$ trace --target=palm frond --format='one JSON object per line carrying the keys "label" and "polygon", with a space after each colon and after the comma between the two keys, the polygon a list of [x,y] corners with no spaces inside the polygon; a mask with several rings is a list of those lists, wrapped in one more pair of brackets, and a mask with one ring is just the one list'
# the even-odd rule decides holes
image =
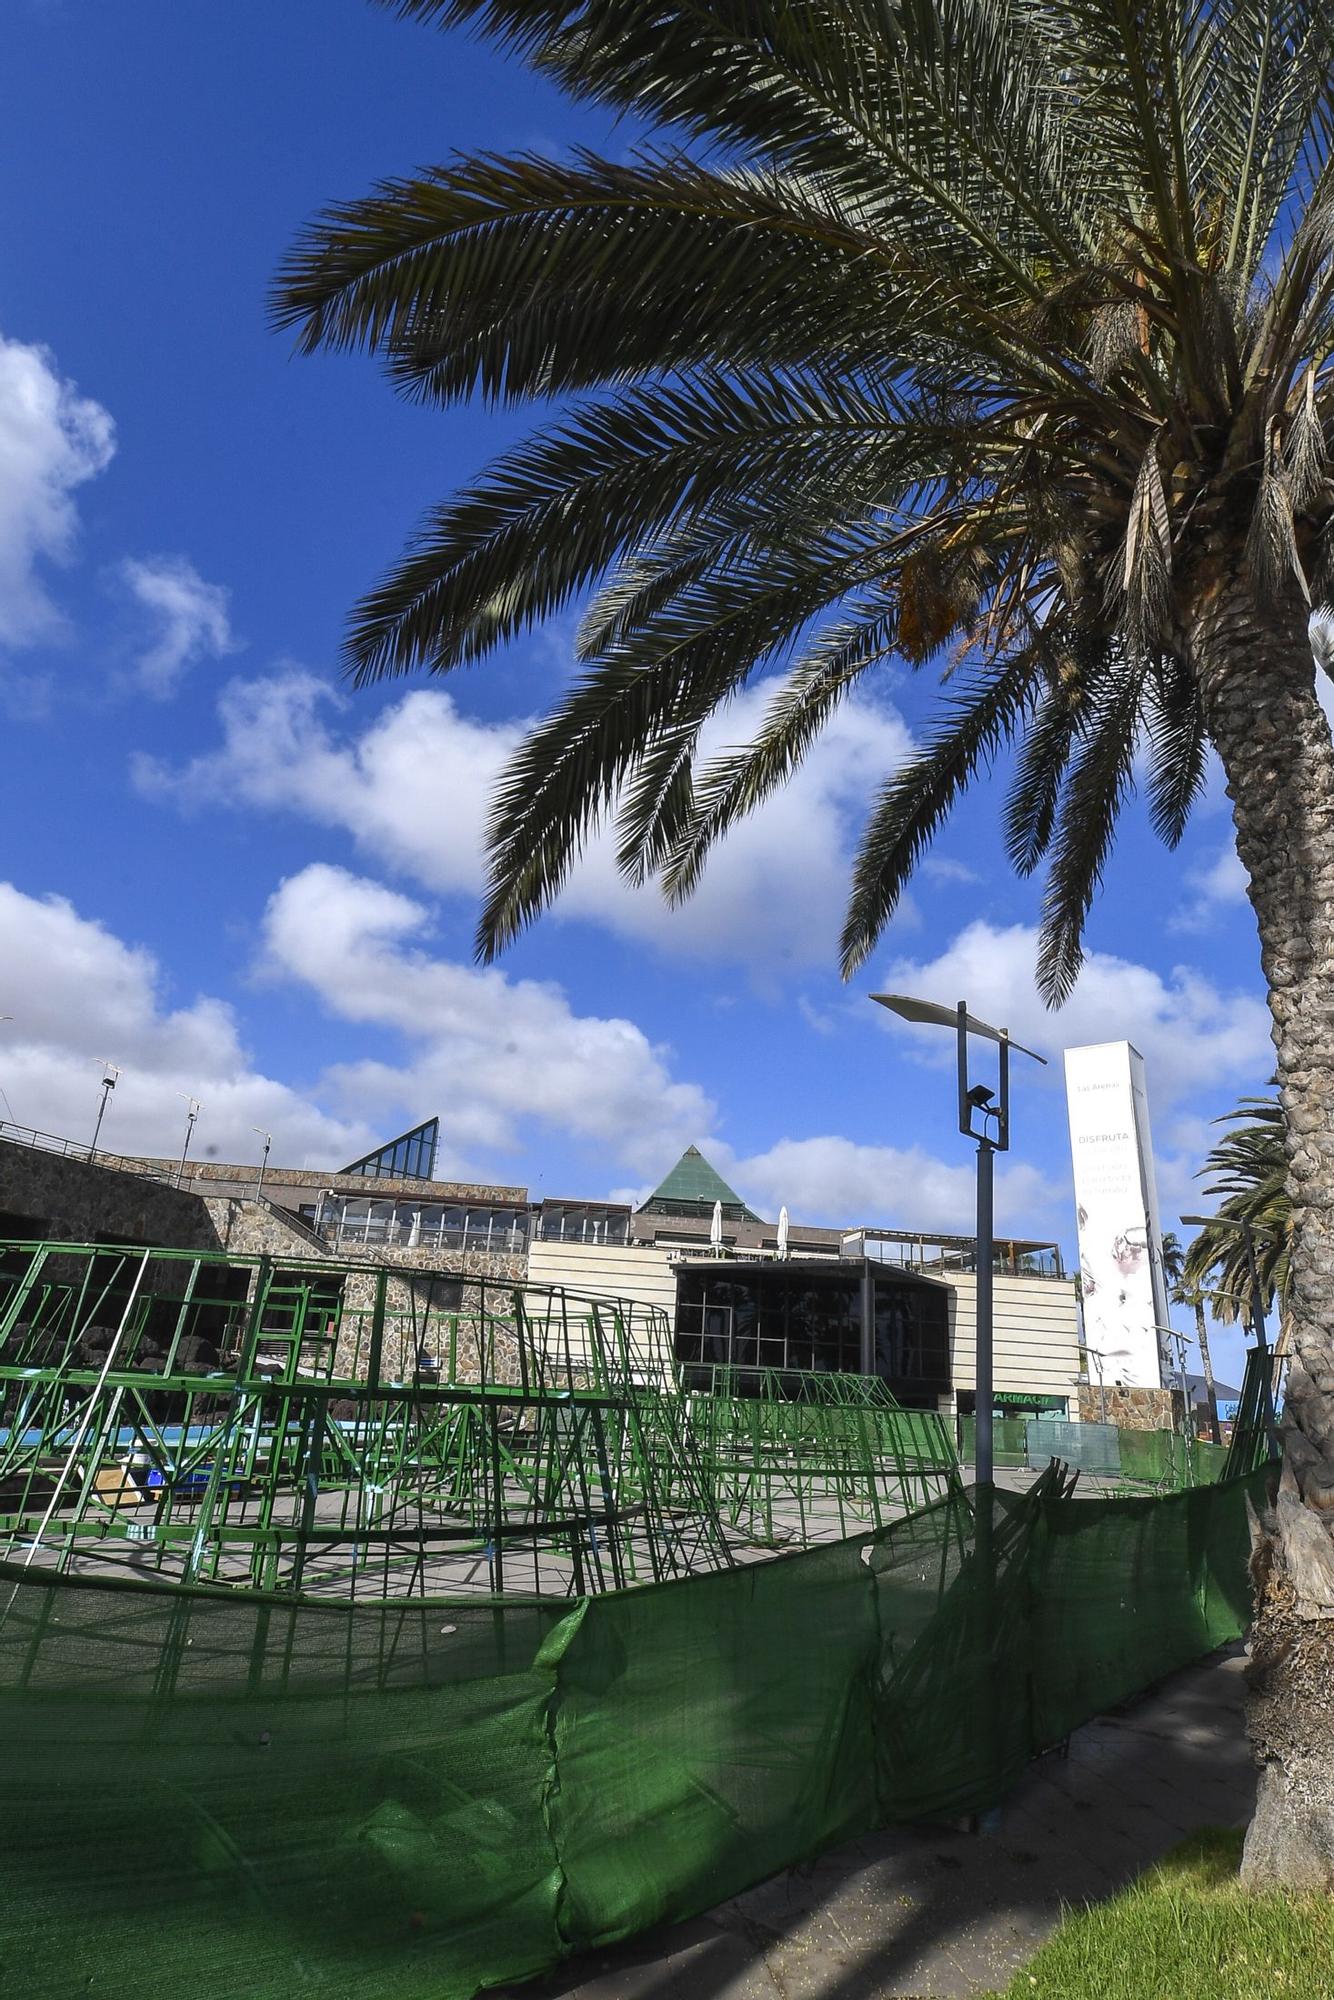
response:
{"label": "palm frond", "polygon": [[893,653],[898,617],[898,603],[881,590],[817,639],[772,700],[756,738],[744,748],[713,759],[695,782],[692,809],[665,861],[664,888],[672,901],[681,901],[697,888],[709,851],[736,823],[753,811],[793,774],[837,705],[868,667]]}
{"label": "palm frond", "polygon": [[1132,669],[1101,691],[1088,716],[1064,786],[1052,842],[1052,856],[1044,893],[1037,973],[1038,986],[1049,1004],[1057,1005],[1067,998],[1083,962],[1083,930],[1088,911],[1102,876],[1124,794],[1131,784],[1142,693],[1142,673]]}
{"label": "palm frond", "polygon": [[932,214],[1014,284],[1025,280],[1004,239],[1023,230],[1063,257],[1080,238],[1081,198],[1103,164],[1105,128],[1090,118],[1085,132],[1062,84],[1062,66],[1074,39],[1057,11],[983,8],[966,0],[905,0],[889,32],[881,9],[807,0],[798,15],[782,0],[720,0],[706,9],[682,0],[593,0],[558,10],[520,0],[409,0],[407,10],[446,22],[475,21],[488,33],[537,62],[571,91],[651,118],[713,145],[783,161],[822,176],[840,175],[874,201],[898,184],[912,189],[916,217]]}
{"label": "palm frond", "polygon": [[1184,663],[1171,655],[1160,659],[1147,679],[1143,716],[1150,754],[1146,791],[1154,833],[1170,848],[1178,846],[1184,835],[1191,810],[1203,791],[1207,770],[1208,735],[1200,692]]}
{"label": "palm frond", "polygon": [[[318,217],[281,274],[274,311],[304,346],[370,350],[410,398],[561,401],[541,429],[433,514],[404,561],[359,607],[348,650],[359,678],[471,660],[557,610],[579,606],[581,673],[506,774],[492,826],[492,884],[479,944],[490,955],[551,899],[595,826],[614,818],[622,870],[688,894],[717,841],[793,772],[848,689],[890,652],[945,685],[943,724],[872,803],[842,945],[849,972],[880,936],[916,860],[973,775],[1014,745],[1005,840],[1020,870],[1047,860],[1040,980],[1056,1002],[1077,973],[1084,927],[1142,751],[1153,826],[1176,843],[1201,786],[1208,734],[1197,641],[1203,578],[1224,574],[1297,629],[1300,592],[1334,603],[1334,10],[1306,0],[756,0],[382,0],[419,20],[488,34],[573,94],[636,117],[650,141],[628,158],[459,158]],[[700,764],[718,709],[752,679],[794,660],[753,741]]]}
{"label": "palm frond", "polygon": [[[559,708],[530,735],[507,767],[495,797],[488,832],[492,885],[478,925],[478,954],[490,960],[557,894],[589,833],[616,803],[624,783],[653,758],[658,773],[674,772],[678,754],[689,755],[707,716],[876,559],[874,552],[853,544],[819,558],[808,548],[763,551],[747,573],[738,568],[703,582],[675,610],[670,643],[665,625],[643,652],[631,638],[622,641],[582,675]],[[674,797],[658,812],[649,788],[631,789],[621,830],[620,865],[636,881],[657,863],[682,830],[674,814],[684,798],[684,777],[677,777]]]}
{"label": "palm frond", "polygon": [[889,780],[873,805],[855,863],[852,890],[841,939],[841,960],[844,976],[850,976],[871,952],[892,916],[911,873],[960,794],[978,770],[1010,740],[1031,697],[1035,670],[1030,658],[1002,664],[945,703],[948,720],[933,735],[923,754]]}
{"label": "palm frond", "polygon": [[1287,472],[1283,462],[1277,424],[1273,424],[1266,441],[1264,467],[1246,541],[1246,556],[1254,592],[1266,608],[1282,602],[1295,577],[1309,606],[1310,596],[1297,544],[1293,498]]}
{"label": "palm frond", "polygon": [[1290,1296],[1292,1211],[1288,1183],[1284,1116],[1277,1098],[1246,1098],[1218,1121],[1234,1128],[1212,1148],[1200,1172],[1208,1194],[1219,1199],[1217,1223],[1204,1226],[1188,1248],[1184,1268],[1184,1282],[1207,1295],[1215,1317],[1230,1323],[1250,1314],[1252,1287],[1250,1251],[1239,1223],[1249,1230],[1263,1305],[1286,1304]]}
{"label": "palm frond", "polygon": [[1049,847],[1062,788],[1076,738],[1084,724],[1090,689],[1114,665],[1107,639],[1076,632],[1047,634],[1049,646],[1057,659],[1056,671],[1051,672],[1019,751],[1005,807],[1004,822],[1007,853],[1019,873],[1027,876],[1036,870]]}
{"label": "palm frond", "polygon": [[[517,448],[427,525],[408,557],[359,607],[346,649],[352,670],[361,682],[426,661],[439,671],[471,658],[562,606],[611,566],[623,551],[705,511],[716,497],[746,489],[767,519],[774,516],[780,495],[798,497],[815,482],[850,499],[858,487],[884,498],[939,469],[938,442],[923,425],[913,425],[892,393],[874,395],[851,384],[752,373],[742,379],[700,372],[688,382],[657,382],[575,410],[560,425]],[[541,565],[531,559],[535,545],[549,552]]]}

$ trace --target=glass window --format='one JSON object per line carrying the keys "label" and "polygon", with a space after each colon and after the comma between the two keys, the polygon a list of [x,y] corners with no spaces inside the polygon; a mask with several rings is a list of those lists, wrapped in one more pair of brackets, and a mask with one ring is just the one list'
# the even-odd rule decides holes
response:
{"label": "glass window", "polygon": [[345,1173],[375,1178],[387,1177],[432,1179],[434,1175],[439,1133],[439,1119],[432,1118],[341,1170]]}
{"label": "glass window", "polygon": [[948,1326],[948,1293],[941,1287],[903,1284],[876,1277],[874,1300],[874,1367],[900,1401],[911,1406],[932,1406],[951,1386]]}

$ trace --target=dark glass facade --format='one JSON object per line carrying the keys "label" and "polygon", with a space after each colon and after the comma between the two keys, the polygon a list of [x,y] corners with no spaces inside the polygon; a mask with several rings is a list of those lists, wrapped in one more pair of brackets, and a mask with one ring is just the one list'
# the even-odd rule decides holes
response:
{"label": "dark glass facade", "polygon": [[933,1408],[950,1389],[949,1288],[855,1261],[823,1266],[812,1262],[689,1264],[678,1268],[676,1353],[692,1386],[706,1386],[710,1370],[726,1366],[744,1375],[746,1370],[873,1373],[881,1377],[902,1405]]}
{"label": "dark glass facade", "polygon": [[408,1178],[433,1179],[439,1132],[439,1118],[432,1118],[341,1170],[345,1174],[376,1178]]}

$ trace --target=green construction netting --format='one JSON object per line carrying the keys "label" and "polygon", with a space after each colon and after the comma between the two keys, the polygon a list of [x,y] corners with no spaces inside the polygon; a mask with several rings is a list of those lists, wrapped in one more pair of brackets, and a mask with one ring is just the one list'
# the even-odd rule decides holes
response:
{"label": "green construction netting", "polygon": [[314,1996],[326,2000],[456,2000],[662,1920],[689,1916],[786,1865],[891,1820],[980,1809],[1002,1797],[1030,1757],[1094,1714],[1241,1632],[1247,1615],[1247,1496],[1264,1475],[1164,1496],[1078,1500],[1054,1471],[1026,1495],[997,1494],[986,1562],[967,1493],[859,1538],[735,1569],[569,1603],[486,1599],[348,1606],[232,1591],[80,1580],[0,1564],[0,1834],[5,1882],[0,1949],[7,1991],[35,2000],[92,1992],[102,2000]]}
{"label": "green construction netting", "polygon": [[1174,1490],[1190,1485],[1211,1483],[1223,1477],[1227,1456],[1226,1448],[1187,1438],[1177,1432],[1121,1430],[1120,1435],[1120,1465],[1123,1478],[1134,1483]]}

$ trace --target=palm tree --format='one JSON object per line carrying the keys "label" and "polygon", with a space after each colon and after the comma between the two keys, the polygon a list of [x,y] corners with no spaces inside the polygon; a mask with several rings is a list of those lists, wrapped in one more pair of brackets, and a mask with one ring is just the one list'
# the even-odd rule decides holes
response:
{"label": "palm tree", "polygon": [[[1021,872],[1047,867],[1038,979],[1051,1002],[1068,994],[1121,806],[1143,770],[1153,824],[1169,845],[1180,838],[1212,744],[1222,763],[1260,935],[1290,1147],[1295,1365],[1287,1401],[1287,1475],[1307,1508],[1270,1515],[1252,1668],[1261,1798],[1246,1853],[1249,1877],[1334,1886],[1334,1732],[1302,1689],[1324,1683],[1330,1621],[1292,1621],[1290,1605],[1334,1598],[1317,1561],[1334,1497],[1334,1069],[1334,746],[1316,695],[1308,616],[1331,598],[1334,502],[1327,449],[1334,402],[1334,11],[1322,0],[382,0],[427,22],[475,25],[572,92],[659,135],[633,154],[459,158],[326,211],[289,254],[275,308],[305,348],[367,348],[409,398],[544,404],[538,431],[428,518],[402,560],[359,606],[347,645],[356,678],[452,669],[585,596],[576,681],[517,754],[496,795],[480,952],[494,955],[555,896],[596,822],[613,816],[625,873],[687,896],[717,839],[791,773],[848,690],[890,659],[941,676],[938,723],[870,801],[842,938],[847,973],[872,951],[923,851],[977,772],[1008,758],[1007,848]],[[755,740],[701,760],[701,728],[739,688],[777,672]]]}
{"label": "palm tree", "polygon": [[1199,1284],[1185,1280],[1186,1251],[1176,1232],[1163,1232],[1161,1243],[1161,1255],[1164,1278],[1173,1304],[1189,1307],[1194,1313],[1197,1345],[1200,1353],[1213,1444],[1222,1443],[1216,1387],[1208,1341],[1204,1292]]}
{"label": "palm tree", "polygon": [[1201,1171],[1211,1195],[1223,1197],[1217,1210],[1224,1226],[1202,1228],[1189,1247],[1182,1272],[1186,1282],[1209,1291],[1215,1317],[1231,1324],[1250,1311],[1252,1285],[1245,1238],[1225,1222],[1247,1222],[1252,1233],[1261,1301],[1267,1312],[1278,1304],[1281,1325],[1276,1351],[1286,1351],[1292,1293],[1291,1225],[1292,1209],[1289,1193],[1282,1110],[1276,1098],[1242,1098],[1237,1108],[1215,1122],[1236,1127],[1212,1148]]}

